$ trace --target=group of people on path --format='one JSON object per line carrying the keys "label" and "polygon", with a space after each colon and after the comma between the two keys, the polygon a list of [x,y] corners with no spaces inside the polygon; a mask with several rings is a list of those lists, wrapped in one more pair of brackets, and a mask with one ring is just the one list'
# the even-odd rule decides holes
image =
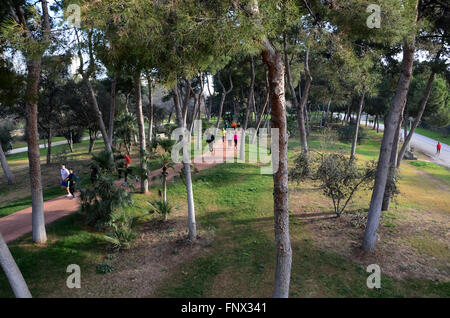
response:
{"label": "group of people on path", "polygon": [[78,177],[77,176],[74,172],[73,168],[71,168],[67,169],[64,163],[63,165],[62,163],[60,172],[62,181],[61,182],[61,188],[66,191],[67,195],[65,196],[72,199],[76,198],[75,192],[76,190],[76,185],[78,181]]}
{"label": "group of people on path", "polygon": [[[225,138],[227,140],[228,144],[228,147],[232,147],[232,143],[234,139],[234,147],[236,151],[237,149],[238,137],[238,133],[236,129],[236,127],[234,127],[234,132],[229,130],[230,129],[226,130],[224,126],[221,132],[223,145],[226,147],[227,145],[225,142]],[[214,154],[215,153],[214,146],[215,137],[212,133],[209,138],[205,141],[208,143],[209,147],[209,151]]]}

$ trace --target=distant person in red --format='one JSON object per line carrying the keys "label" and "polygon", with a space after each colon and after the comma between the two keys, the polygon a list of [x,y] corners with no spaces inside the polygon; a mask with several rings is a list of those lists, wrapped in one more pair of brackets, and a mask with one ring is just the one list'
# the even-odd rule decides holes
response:
{"label": "distant person in red", "polygon": [[124,168],[125,176],[124,183],[121,185],[125,185],[127,184],[127,180],[128,174],[130,169],[129,166],[131,163],[132,162],[129,156],[127,155],[125,155],[124,160]]}
{"label": "distant person in red", "polygon": [[440,142],[438,140],[438,143],[436,147],[437,149],[437,154],[440,154],[441,147],[442,147]]}

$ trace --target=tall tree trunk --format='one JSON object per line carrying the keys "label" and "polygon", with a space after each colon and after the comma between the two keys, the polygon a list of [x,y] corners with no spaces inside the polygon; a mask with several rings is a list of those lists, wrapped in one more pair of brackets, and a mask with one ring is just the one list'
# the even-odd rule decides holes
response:
{"label": "tall tree trunk", "polygon": [[47,152],[46,161],[47,165],[49,165],[51,164],[51,160],[52,142],[52,127],[50,126],[48,130],[48,143]]}
{"label": "tall tree trunk", "polygon": [[10,169],[5,155],[1,146],[0,144],[0,161],[5,175],[8,181],[8,185],[12,185],[16,183],[15,177],[14,176]]}
{"label": "tall tree trunk", "polygon": [[89,93],[88,95],[95,115],[104,141],[105,146],[105,150],[110,154],[110,160],[111,166],[114,162],[111,140],[109,138],[102,116],[102,114],[98,106],[97,100],[92,86],[87,76],[85,74],[84,77],[84,81]]}
{"label": "tall tree trunk", "polygon": [[381,214],[381,207],[382,203],[389,170],[389,163],[396,130],[398,130],[398,124],[400,120],[406,100],[412,74],[415,47],[413,42],[410,46],[405,41],[403,48],[403,57],[401,71],[397,86],[397,89],[390,106],[390,110],[385,122],[384,131],[380,152],[372,195],[369,210],[367,224],[363,241],[362,247],[364,251],[369,252],[375,249],[377,238],[377,231]]}
{"label": "tall tree trunk", "polygon": [[307,49],[305,59],[305,86],[303,90],[303,93],[301,97],[300,106],[297,110],[297,118],[299,125],[299,130],[301,142],[302,152],[304,154],[308,157],[308,152],[307,137],[309,134],[309,121],[308,124],[308,131],[306,131],[305,126],[305,115],[308,122],[306,107],[309,93],[312,81],[312,77],[310,73],[309,66],[309,49]]}
{"label": "tall tree trunk", "polygon": [[254,104],[254,90],[255,76],[254,63],[253,56],[251,56],[250,61],[251,76],[251,80],[249,89],[248,102],[245,119],[242,131],[240,142],[240,160],[245,160],[246,131],[248,126],[249,116]]}
{"label": "tall tree trunk", "polygon": [[274,223],[275,239],[277,251],[277,261],[273,297],[282,297],[287,298],[289,295],[289,291],[292,257],[292,252],[289,233],[288,181],[287,152],[287,132],[285,100],[284,67],[281,55],[272,46],[268,41],[264,41],[264,48],[262,52],[262,58],[268,69],[269,75],[271,114],[272,127],[279,130],[279,139],[271,142],[278,142],[279,152],[272,152],[272,162],[278,161],[279,165],[278,170],[273,173],[274,187],[273,193],[274,197]]}
{"label": "tall tree trunk", "polygon": [[435,77],[435,73],[433,72],[432,71],[428,80],[425,92],[425,94],[421,102],[418,114],[417,115],[407,136],[406,137],[399,154],[398,157],[397,164],[397,168],[399,167],[406,151],[409,146],[410,142],[415,130],[417,127],[420,121],[426,107],[427,102],[429,98]]}
{"label": "tall tree trunk", "polygon": [[259,129],[263,118],[264,113],[269,101],[270,93],[268,78],[268,75],[266,71],[266,94],[263,106],[261,109],[261,111],[259,117],[257,121],[255,133],[252,139],[251,143],[253,144],[255,143],[258,132]]}
{"label": "tall tree trunk", "polygon": [[[292,99],[294,109],[296,109],[297,113],[297,127],[298,127],[301,144],[302,152],[307,156],[308,154],[307,137],[305,125],[304,111],[301,105],[305,106],[307,100],[303,101],[303,95],[300,95],[299,97],[301,101],[299,104],[297,97],[292,81],[289,58],[287,52],[287,41],[285,33],[284,36],[284,60],[285,64],[286,76]],[[309,85],[312,83],[308,80],[312,77],[309,76],[309,67],[306,79],[305,90],[304,94],[309,94],[305,91],[308,90],[309,92]],[[305,70],[308,63],[305,59]],[[299,86],[302,84],[299,82]],[[299,88],[299,94],[300,92],[300,86]]]}
{"label": "tall tree trunk", "polygon": [[392,193],[392,187],[394,180],[396,172],[396,164],[398,156],[398,148],[402,125],[401,120],[398,125],[397,129],[395,133],[394,140],[390,157],[389,164],[389,169],[388,173],[387,180],[384,192],[382,204],[381,211],[388,211]]}
{"label": "tall tree trunk", "polygon": [[94,147],[96,135],[96,132],[91,129],[89,129],[89,148],[88,153],[92,153]]}
{"label": "tall tree trunk", "polygon": [[112,145],[113,141],[113,131],[114,127],[115,109],[116,89],[117,80],[117,76],[118,75],[114,74],[111,87],[111,99],[109,113],[109,119],[108,136],[111,143]]}
{"label": "tall tree trunk", "polygon": [[220,73],[218,73],[218,81],[222,88],[222,94],[219,108],[219,112],[216,123],[216,132],[219,127],[221,116],[222,118],[223,107],[226,96],[228,94],[232,91],[233,87],[231,73],[229,73],[230,88],[227,90],[225,88],[222,82],[220,77]]}
{"label": "tall tree trunk", "polygon": [[[194,202],[192,182],[191,175],[190,162],[183,162],[184,172],[185,178],[187,195],[188,209],[188,236],[191,241],[195,240],[197,236],[196,224],[195,215],[195,207]],[[177,121],[179,128],[186,128],[181,108],[181,98],[178,88],[177,83],[174,86],[174,93],[173,95]]]}
{"label": "tall tree trunk", "polygon": [[41,66],[41,58],[36,58],[28,61],[28,69],[26,95],[26,117],[27,137],[29,168],[30,181],[32,201],[32,232],[33,241],[37,243],[45,243],[47,239],[45,227],[44,212],[43,195],[41,177],[40,154],[37,121],[38,123],[38,107],[37,103],[39,82]]}
{"label": "tall tree trunk", "polygon": [[209,96],[209,106],[207,112],[207,122],[209,122],[211,118],[212,107],[213,101],[213,94],[211,92],[209,77],[208,75],[207,77],[207,85]]}
{"label": "tall tree trunk", "polygon": [[31,298],[32,296],[24,279],[6,244],[1,233],[0,234],[0,264],[9,282],[14,294],[18,298]]}
{"label": "tall tree trunk", "polygon": [[[136,72],[134,79],[136,98],[137,105],[136,106],[136,114],[138,125],[139,148],[140,152],[140,166],[142,173],[146,169],[145,165],[145,161],[146,139],[145,134],[144,119],[142,105],[141,83],[140,72]],[[148,178],[146,173],[141,176],[141,193],[148,193]]]}
{"label": "tall tree trunk", "polygon": [[151,148],[151,146],[153,135],[153,123],[154,119],[153,110],[153,93],[152,80],[150,76],[147,76],[148,85],[149,95],[149,118],[148,137],[148,143]]}
{"label": "tall tree trunk", "polygon": [[352,144],[350,159],[351,163],[353,161],[355,156],[357,144],[359,130],[360,122],[361,115],[364,102],[365,92],[363,92],[360,102],[358,110],[357,115],[354,133]]}

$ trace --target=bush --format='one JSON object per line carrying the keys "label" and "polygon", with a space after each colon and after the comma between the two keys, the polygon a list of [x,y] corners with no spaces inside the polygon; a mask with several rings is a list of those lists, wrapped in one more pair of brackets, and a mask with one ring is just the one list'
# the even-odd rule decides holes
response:
{"label": "bush", "polygon": [[168,214],[170,214],[172,210],[172,206],[168,203],[170,202],[165,202],[162,200],[157,200],[159,201],[149,202],[147,203],[151,206],[151,210],[148,212],[151,214],[155,213],[155,212],[160,214],[163,216],[164,220],[168,220],[167,219]]}
{"label": "bush", "polygon": [[320,154],[317,159],[317,163],[313,179],[319,181],[324,194],[328,197],[332,199],[334,210],[337,216],[341,215],[357,190],[364,188],[369,189],[374,181],[376,169],[376,165],[374,161],[369,162],[365,168],[358,167],[355,160],[350,162],[349,158],[343,154],[334,153],[330,154]]}
{"label": "bush", "polygon": [[131,247],[132,243],[136,237],[136,233],[134,232],[132,228],[135,218],[126,214],[122,209],[118,211],[113,213],[111,217],[111,221],[107,224],[111,227],[111,231],[108,234],[104,236],[105,240],[109,242],[112,249],[118,251],[121,249],[127,249]]}
{"label": "bush", "polygon": [[[344,126],[340,126],[337,131],[338,137],[339,140],[343,142],[352,142],[353,140],[354,135],[355,125],[348,125]],[[358,144],[360,144],[364,143],[367,139],[368,138],[367,133],[361,126],[358,131]]]}
{"label": "bush", "polygon": [[358,167],[354,159],[351,163],[348,156],[337,153],[326,154],[322,153],[317,153],[314,157],[310,157],[308,162],[302,154],[295,161],[295,166],[290,172],[290,178],[298,182],[303,181],[309,178],[314,181],[318,181],[322,190],[324,195],[332,199],[334,210],[337,216],[341,215],[357,190],[370,188],[375,177],[376,165],[374,161],[369,162],[365,167]]}
{"label": "bush", "polygon": [[6,152],[12,149],[12,145],[13,139],[11,133],[14,129],[15,128],[12,122],[10,121],[6,121],[0,124],[0,145],[2,148],[4,152]]}
{"label": "bush", "polygon": [[131,193],[120,187],[115,186],[112,176],[100,174],[96,183],[91,187],[81,191],[80,197],[81,201],[81,212],[85,217],[86,224],[92,225],[100,228],[108,225],[112,220],[112,214],[116,209],[125,207],[133,204],[132,195]]}

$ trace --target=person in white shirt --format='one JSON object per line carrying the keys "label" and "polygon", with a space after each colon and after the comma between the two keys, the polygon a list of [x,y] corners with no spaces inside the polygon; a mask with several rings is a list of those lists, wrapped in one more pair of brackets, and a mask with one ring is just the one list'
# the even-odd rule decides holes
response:
{"label": "person in white shirt", "polygon": [[67,196],[67,197],[71,196],[68,185],[67,180],[68,177],[70,173],[68,169],[66,168],[64,164],[62,165],[61,166],[61,170],[60,170],[62,182],[61,183],[61,188],[66,190]]}
{"label": "person in white shirt", "polygon": [[231,129],[227,129],[226,138],[227,136],[228,147],[232,147],[233,139],[233,133]]}

